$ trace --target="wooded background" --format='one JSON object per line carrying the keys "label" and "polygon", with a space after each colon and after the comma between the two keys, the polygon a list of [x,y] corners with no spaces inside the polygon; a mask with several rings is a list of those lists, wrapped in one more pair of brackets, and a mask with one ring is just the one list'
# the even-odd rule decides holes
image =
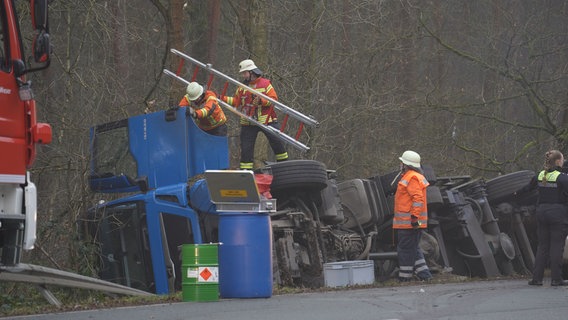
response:
{"label": "wooded background", "polygon": [[[438,176],[470,175],[476,178],[488,178],[523,169],[538,170],[542,165],[544,151],[553,147],[567,153],[568,129],[568,2],[561,0],[466,0],[444,1],[408,0],[228,0],[192,1],[178,0],[58,0],[50,2],[50,32],[53,50],[51,67],[47,71],[31,74],[39,111],[38,120],[52,124],[54,142],[42,148],[31,172],[39,191],[39,228],[37,249],[27,254],[26,259],[38,264],[92,274],[92,252],[79,240],[77,219],[91,206],[108,195],[93,194],[88,190],[89,154],[89,128],[94,125],[171,107],[177,104],[184,93],[184,85],[162,74],[164,67],[175,72],[180,62],[169,50],[175,48],[238,79],[238,62],[250,57],[272,82],[283,103],[318,120],[321,126],[306,131],[302,138],[312,149],[304,155],[288,147],[292,159],[314,159],[337,171],[338,179],[365,178],[394,171],[404,150],[411,149],[421,154],[423,163],[431,164]],[[238,125],[234,115],[228,113],[232,166],[238,163]],[[261,144],[257,160],[270,160],[271,154]],[[188,80],[192,70],[186,67],[181,74]]]}

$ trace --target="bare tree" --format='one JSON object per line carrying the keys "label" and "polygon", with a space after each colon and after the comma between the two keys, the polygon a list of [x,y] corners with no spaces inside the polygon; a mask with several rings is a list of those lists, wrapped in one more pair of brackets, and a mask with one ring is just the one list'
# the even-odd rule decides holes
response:
{"label": "bare tree", "polygon": [[[216,69],[238,78],[238,61],[251,57],[273,82],[282,102],[320,121],[319,128],[305,129],[302,138],[309,142],[311,152],[304,154],[289,149],[292,158],[318,159],[337,171],[340,179],[372,176],[396,169],[398,155],[408,148],[416,151],[442,175],[459,174],[482,177],[540,165],[540,156],[545,149],[553,147],[565,149],[568,137],[566,79],[568,21],[564,1],[548,0],[545,5],[535,6],[526,1],[452,1],[448,2],[320,0],[310,1],[257,0],[237,1],[186,1],[179,0],[81,1],[58,0],[50,3],[50,29],[55,50],[51,69],[32,75],[40,119],[53,124],[54,142],[40,150],[33,173],[39,192],[40,225],[39,244],[45,253],[35,251],[30,259],[49,259],[48,263],[88,271],[88,250],[75,241],[76,220],[97,200],[110,195],[93,195],[88,190],[89,160],[89,128],[97,124],[118,120],[144,112],[168,108],[177,103],[183,94],[183,84],[162,76],[164,67],[177,72],[180,61],[169,52],[170,48],[182,50],[202,61],[215,64]],[[232,157],[238,158],[238,125],[236,117],[230,117],[229,133]],[[260,165],[272,153],[259,142],[257,149],[264,155],[255,155]],[[185,77],[192,76],[186,64],[180,73]]]}
{"label": "bare tree", "polygon": [[[478,168],[500,172],[510,171],[513,166],[508,164],[514,164],[528,155],[540,154],[547,148],[565,148],[567,143],[568,123],[565,118],[566,96],[562,89],[566,84],[565,57],[567,48],[562,44],[568,35],[563,27],[558,28],[558,19],[562,19],[562,2],[551,1],[546,8],[536,8],[516,6],[512,3],[501,4],[485,3],[479,7],[471,9],[474,16],[488,15],[495,18],[486,25],[480,24],[478,33],[446,36],[443,30],[435,28],[433,21],[427,18],[427,13],[420,11],[420,24],[428,35],[449,54],[454,56],[459,63],[475,68],[483,82],[469,80],[470,85],[468,89],[479,90],[478,96],[470,96],[467,100],[442,103],[433,99],[429,102],[432,107],[441,108],[481,124],[480,130],[485,122],[490,130],[483,130],[469,140],[455,139],[456,146],[479,159]],[[479,143],[485,132],[489,133],[487,139],[492,141],[485,147]],[[460,21],[451,21],[459,26]],[[466,97],[465,93],[456,96]],[[457,30],[473,30],[457,28]]]}
{"label": "bare tree", "polygon": [[[77,221],[101,195],[92,195],[88,189],[89,161],[89,127],[100,123],[117,120],[140,113],[144,110],[143,98],[156,76],[163,67],[157,61],[153,45],[163,48],[162,41],[156,31],[163,22],[153,19],[156,15],[149,11],[152,7],[148,2],[114,1],[110,3],[97,1],[58,1],[50,4],[50,27],[55,50],[50,69],[45,73],[32,73],[40,118],[53,126],[54,138],[52,144],[42,148],[32,172],[39,187],[38,245],[42,250],[32,252],[32,259],[48,259],[48,265],[58,262],[58,267],[79,270],[86,273],[91,272],[88,260],[93,258],[78,239]],[[144,39],[144,50],[140,50],[141,39]]]}
{"label": "bare tree", "polygon": [[[176,59],[171,59],[170,48],[183,48],[184,39],[183,34],[184,18],[183,9],[186,4],[185,0],[170,0],[165,3],[159,0],[151,0],[151,2],[157,9],[165,24],[167,38],[162,60],[162,69],[169,67],[170,70],[176,70],[177,66],[180,61]],[[184,89],[183,85],[177,82],[172,82],[168,97],[168,105],[175,105],[178,101]],[[150,107],[154,104],[153,96],[156,96],[156,91],[162,77],[161,71],[157,76],[153,86],[146,96],[145,101]]]}

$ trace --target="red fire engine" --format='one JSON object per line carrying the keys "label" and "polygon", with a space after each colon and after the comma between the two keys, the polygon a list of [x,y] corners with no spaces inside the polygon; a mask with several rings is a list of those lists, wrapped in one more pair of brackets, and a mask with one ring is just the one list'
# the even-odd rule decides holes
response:
{"label": "red fire engine", "polygon": [[33,248],[36,236],[36,187],[30,180],[27,169],[31,166],[36,155],[36,144],[50,144],[52,135],[50,125],[43,123],[38,123],[36,117],[36,107],[31,88],[31,83],[26,80],[26,74],[47,68],[49,64],[50,45],[49,40],[47,0],[30,0],[31,20],[34,33],[32,48],[33,64],[27,64],[18,21],[18,7],[15,0],[0,0],[0,35],[2,39],[0,46],[0,193],[0,241],[1,265],[14,265],[19,263],[22,249],[29,250]]}

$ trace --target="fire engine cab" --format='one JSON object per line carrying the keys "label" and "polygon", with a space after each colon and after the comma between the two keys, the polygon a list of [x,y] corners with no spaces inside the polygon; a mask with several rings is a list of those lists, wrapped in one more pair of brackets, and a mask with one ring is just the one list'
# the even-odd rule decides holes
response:
{"label": "fire engine cab", "polygon": [[0,265],[15,265],[19,263],[22,251],[33,249],[36,236],[36,187],[30,180],[28,169],[32,164],[36,155],[36,144],[50,144],[52,135],[51,128],[48,124],[36,122],[36,106],[30,83],[26,78],[26,74],[48,68],[50,48],[48,29],[48,0],[30,0],[31,23],[34,30],[34,37],[32,43],[32,64],[25,63],[29,59],[25,56],[19,24],[19,16],[17,10],[23,6],[17,6],[15,0],[0,0],[0,35],[2,39],[0,43],[0,217]]}

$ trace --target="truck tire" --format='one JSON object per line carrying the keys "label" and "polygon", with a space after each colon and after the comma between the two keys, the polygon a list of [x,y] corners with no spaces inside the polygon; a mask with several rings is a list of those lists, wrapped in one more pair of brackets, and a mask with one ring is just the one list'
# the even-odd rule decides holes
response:
{"label": "truck tire", "polygon": [[[486,183],[487,199],[492,204],[496,204],[513,200],[515,200],[513,193],[517,191],[524,186],[528,184],[535,174],[533,171],[523,170],[500,176],[487,181]],[[536,189],[528,194],[522,197],[525,200],[530,202],[536,200]]]}
{"label": "truck tire", "polygon": [[273,176],[273,180],[271,186],[271,190],[280,191],[288,189],[292,189],[312,192],[316,191],[320,191],[327,187],[327,180],[328,180],[326,167],[323,163],[313,160],[290,160],[269,165]]}

